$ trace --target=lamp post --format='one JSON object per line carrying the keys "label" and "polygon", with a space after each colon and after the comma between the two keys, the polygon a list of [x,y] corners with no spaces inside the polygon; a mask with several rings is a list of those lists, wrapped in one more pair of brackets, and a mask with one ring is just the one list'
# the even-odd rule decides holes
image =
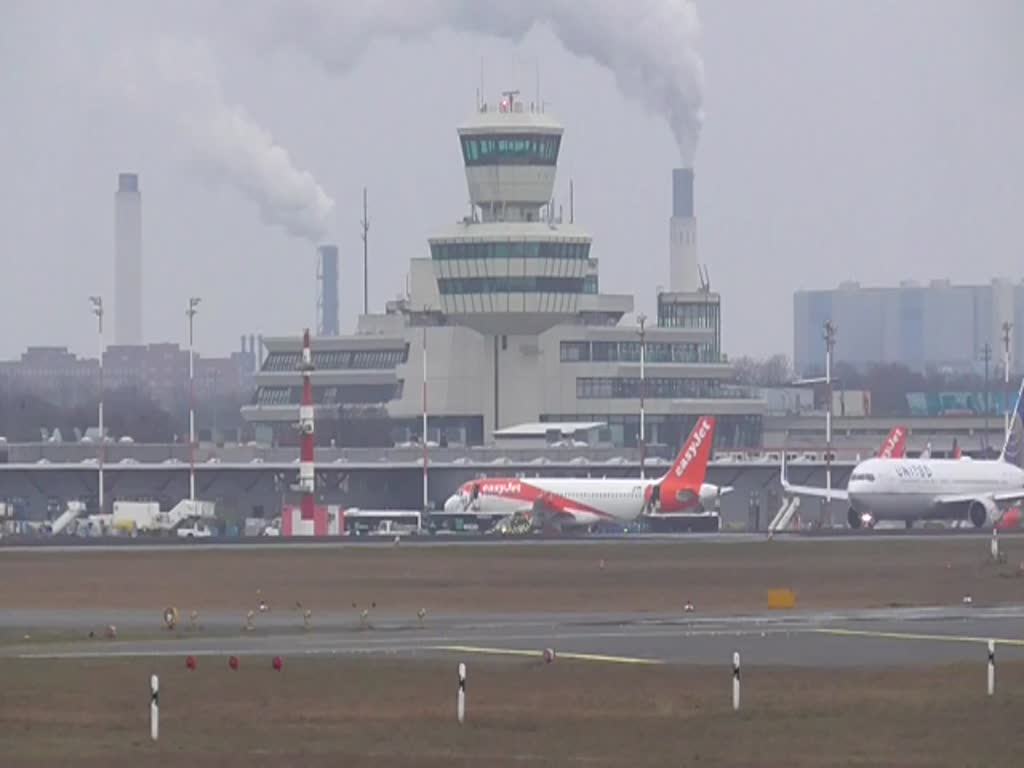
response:
{"label": "lamp post", "polygon": [[1007,321],[1002,324],[1002,340],[1004,348],[1004,395],[1005,399],[1004,420],[1004,436],[1009,432],[1010,424],[1010,411],[1013,406],[1011,402],[1010,380],[1011,350],[1011,333],[1013,328],[1013,324]]}
{"label": "lamp post", "polygon": [[981,352],[981,359],[984,365],[984,392],[985,396],[984,405],[984,422],[986,454],[988,450],[990,431],[990,365],[992,358],[992,346],[987,343],[983,345]]}
{"label": "lamp post", "polygon": [[189,481],[189,499],[195,502],[195,408],[194,385],[194,319],[201,299],[197,297],[191,297],[188,301],[188,306],[186,313],[188,320],[188,353],[189,359],[188,363],[189,389],[189,462],[190,466]]}
{"label": "lamp post", "polygon": [[638,332],[640,339],[640,408],[639,419],[640,476],[642,480],[645,478],[645,366],[645,331],[646,315],[642,313],[637,318],[639,326]]}
{"label": "lamp post", "polygon": [[830,320],[825,322],[823,335],[826,349],[826,474],[826,514],[830,525],[831,522],[832,480],[832,427],[833,403],[832,363],[837,331],[836,327]]}
{"label": "lamp post", "polygon": [[104,418],[104,393],[103,360],[104,347],[103,336],[103,322],[104,310],[102,296],[90,296],[93,314],[97,317],[98,325],[99,392],[98,405],[98,433],[99,444],[98,467],[98,497],[99,513],[104,514],[104,457],[105,441]]}
{"label": "lamp post", "polygon": [[424,515],[428,512],[429,499],[428,492],[428,420],[427,379],[427,322],[425,317],[422,335],[422,445],[423,452],[422,497],[422,506]]}

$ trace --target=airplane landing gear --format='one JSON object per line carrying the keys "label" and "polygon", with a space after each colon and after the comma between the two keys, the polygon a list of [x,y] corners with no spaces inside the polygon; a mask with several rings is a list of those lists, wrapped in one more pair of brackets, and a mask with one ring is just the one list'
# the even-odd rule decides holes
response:
{"label": "airplane landing gear", "polygon": [[861,515],[852,506],[848,511],[848,523],[851,529],[861,529],[863,522]]}

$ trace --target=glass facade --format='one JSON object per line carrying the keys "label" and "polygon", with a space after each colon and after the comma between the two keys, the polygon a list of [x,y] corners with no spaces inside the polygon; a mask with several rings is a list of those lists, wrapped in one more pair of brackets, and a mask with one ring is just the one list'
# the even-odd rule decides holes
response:
{"label": "glass facade", "polygon": [[[736,450],[761,447],[763,431],[762,417],[754,415],[721,415],[717,417],[714,445],[715,450]],[[698,416],[678,414],[662,415],[648,413],[645,418],[645,432],[649,446],[660,444],[667,447],[661,453],[671,459],[680,449],[696,423]],[[608,423],[612,443],[617,446],[636,447],[639,443],[639,413],[575,413],[571,414],[541,414],[540,422],[591,421]]]}
{"label": "glass facade", "polygon": [[672,327],[714,331],[714,339],[709,343],[702,345],[701,355],[705,362],[718,362],[721,358],[721,333],[720,304],[716,301],[694,301],[680,302],[663,300],[659,294],[658,309],[658,326],[663,327]]}
{"label": "glass facade", "polygon": [[589,258],[590,242],[560,242],[556,241],[534,242],[475,242],[465,242],[431,243],[431,259],[446,261],[452,260],[497,259],[568,259],[583,260]]}
{"label": "glass facade", "polygon": [[461,142],[465,166],[496,165],[537,165],[552,166],[556,165],[561,139],[560,135],[542,134],[486,134],[461,136]]}
{"label": "glass facade", "polygon": [[703,329],[717,329],[719,325],[719,304],[715,302],[689,302],[685,303],[667,302],[659,302],[659,310],[658,325],[664,327],[673,327]]}
{"label": "glass facade", "polygon": [[[720,396],[720,383],[717,379],[649,377],[645,377],[645,397],[653,399],[703,398],[714,398]],[[639,377],[576,377],[576,395],[578,399],[638,399],[640,395],[641,381]]]}
{"label": "glass facade", "polygon": [[[401,397],[404,387],[404,382],[400,380],[391,384],[361,384],[313,386],[313,402],[318,405],[371,404],[385,403]],[[265,386],[258,388],[254,398],[254,405],[276,406],[301,405],[302,387],[291,387]]]}
{"label": "glass facade", "polygon": [[439,291],[442,295],[492,293],[582,293],[583,278],[545,277],[536,277],[479,278],[441,278],[437,280]]}
{"label": "glass facade", "polygon": [[[560,358],[562,362],[640,362],[640,342],[602,341],[562,341]],[[713,356],[708,344],[687,342],[645,342],[645,361],[652,363],[715,363],[719,361]]]}
{"label": "glass facade", "polygon": [[[340,351],[334,350],[313,352],[313,365],[315,370],[374,370],[391,369],[408,361],[408,344],[404,349]],[[262,365],[263,372],[283,372],[298,371],[301,361],[301,352],[271,352]]]}

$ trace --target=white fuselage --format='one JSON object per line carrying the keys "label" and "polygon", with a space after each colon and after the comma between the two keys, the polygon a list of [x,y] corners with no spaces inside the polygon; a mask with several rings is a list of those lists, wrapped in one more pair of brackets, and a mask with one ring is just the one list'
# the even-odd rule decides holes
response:
{"label": "white fuselage", "polygon": [[[484,479],[479,481],[479,493],[475,500],[470,500],[464,491],[454,494],[445,502],[445,512],[471,511],[475,513],[508,514],[531,511],[534,502],[546,494],[550,494],[567,503],[568,511],[578,525],[590,525],[611,519],[621,522],[632,522],[643,514],[648,489],[659,483],[660,479],[617,478],[613,479],[571,478],[526,478],[513,481],[496,481]],[[719,486],[703,483],[700,490],[700,505],[709,508],[715,503],[720,492]],[[697,505],[690,511],[699,512]]]}
{"label": "white fuselage", "polygon": [[953,497],[975,497],[980,500],[988,495],[1021,490],[1024,486],[1024,470],[1003,461],[978,461],[951,459],[882,459],[874,458],[862,462],[854,469],[847,487],[848,498],[853,509],[876,519],[906,520],[961,517],[966,503],[958,505],[943,502]]}

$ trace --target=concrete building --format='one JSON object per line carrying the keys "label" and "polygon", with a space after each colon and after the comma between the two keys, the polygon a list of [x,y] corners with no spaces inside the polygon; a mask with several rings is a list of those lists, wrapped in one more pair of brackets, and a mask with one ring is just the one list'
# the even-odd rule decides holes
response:
{"label": "concrete building", "polygon": [[[17,360],[0,362],[0,390],[11,393],[30,393],[61,408],[71,408],[94,403],[99,389],[99,366],[97,358],[80,358],[63,347],[31,347]],[[137,389],[149,395],[163,408],[169,411],[185,403],[188,391],[188,351],[173,342],[134,346],[110,345],[104,350],[103,361],[104,390],[110,392],[120,389]],[[221,396],[244,396],[252,391],[255,362],[254,342],[247,347],[243,336],[242,349],[222,358],[206,358],[196,355],[195,369],[195,397],[200,401]]]}
{"label": "concrete building", "polygon": [[[386,412],[388,441],[421,439],[425,398],[430,440],[443,444],[489,444],[495,431],[522,423],[584,421],[606,424],[602,439],[615,445],[636,446],[639,432],[640,338],[631,295],[600,293],[598,260],[591,255],[591,235],[571,217],[565,222],[551,203],[563,128],[548,115],[517,102],[510,92],[496,108],[484,105],[458,132],[472,208],[457,224],[429,238],[430,257],[411,259],[408,294],[388,304],[383,314],[361,315],[354,335],[313,339],[318,439],[346,441],[344,425],[331,432],[324,421],[344,424],[348,415],[374,408]],[[718,414],[720,445],[758,445],[763,401],[730,397],[722,385],[733,375],[720,353],[720,299],[701,282],[696,264],[692,172],[685,170],[673,173],[674,209],[670,250],[675,292],[659,295],[657,323],[645,326],[646,432],[648,444],[678,446],[700,414]],[[267,357],[258,375],[255,399],[243,412],[262,442],[289,441],[298,406],[300,338],[265,338]],[[689,231],[678,243],[675,234]]]}
{"label": "concrete building", "polygon": [[142,224],[141,197],[138,175],[133,173],[120,173],[118,179],[118,188],[115,194],[115,300],[114,311],[115,343],[119,345],[139,345],[143,343],[142,276]]}
{"label": "concrete building", "polygon": [[85,359],[77,357],[65,347],[29,347],[18,360],[0,361],[0,392],[13,394],[30,393],[61,408],[71,409],[93,402],[99,389],[98,363],[96,359]]}
{"label": "concrete building", "polygon": [[[799,291],[794,294],[794,366],[798,375],[818,374],[823,370],[825,352],[822,332],[825,321],[830,320],[838,327],[835,361],[865,368],[876,363],[902,363],[915,370],[934,368],[961,371],[980,371],[983,366],[982,355],[986,343],[991,347],[994,372],[1000,367],[1002,356],[1002,326],[1004,322],[1014,323],[1018,329],[1024,317],[1024,283],[1016,286],[1006,280],[994,280],[988,285],[956,286],[943,279],[923,285],[907,280],[895,287],[863,287],[856,283],[844,283],[834,290]],[[1024,360],[1024,346],[1018,332],[1014,338],[1015,360]]]}

